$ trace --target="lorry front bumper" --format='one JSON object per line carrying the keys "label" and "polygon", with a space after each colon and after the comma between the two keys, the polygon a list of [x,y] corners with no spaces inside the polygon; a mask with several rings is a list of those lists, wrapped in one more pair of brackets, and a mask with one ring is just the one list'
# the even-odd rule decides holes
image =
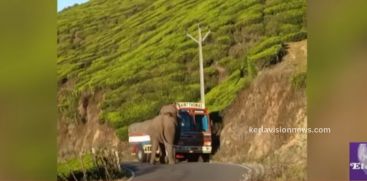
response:
{"label": "lorry front bumper", "polygon": [[208,154],[212,152],[212,147],[210,146],[175,146],[175,149],[176,153],[208,153]]}
{"label": "lorry front bumper", "polygon": [[[212,151],[212,147],[210,146],[181,146],[175,145],[174,148],[176,153],[199,153],[210,154]],[[151,144],[145,144],[143,145],[142,146],[143,150],[145,154],[150,154],[151,152]],[[131,154],[134,155],[136,154],[137,150],[134,151],[133,150]],[[157,154],[159,154],[159,148],[157,151]]]}

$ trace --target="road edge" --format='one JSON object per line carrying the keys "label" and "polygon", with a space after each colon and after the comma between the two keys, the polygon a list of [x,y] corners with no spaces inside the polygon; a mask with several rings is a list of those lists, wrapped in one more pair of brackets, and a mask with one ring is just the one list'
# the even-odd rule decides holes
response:
{"label": "road edge", "polygon": [[252,174],[253,170],[249,167],[242,164],[237,163],[225,162],[220,162],[212,161],[208,163],[211,164],[218,164],[225,165],[238,166],[242,168],[247,170],[247,176],[244,174],[242,174],[243,180],[246,181],[251,180],[253,176]]}
{"label": "road edge", "polygon": [[126,181],[132,181],[135,177],[135,172],[131,169],[127,167],[124,166],[124,169],[128,170],[131,174],[130,178]]}
{"label": "road edge", "polygon": [[251,168],[247,166],[241,164],[228,162],[219,162],[213,161],[215,162],[212,161],[208,163],[211,164],[222,164],[227,165],[238,166],[248,170],[251,171]]}

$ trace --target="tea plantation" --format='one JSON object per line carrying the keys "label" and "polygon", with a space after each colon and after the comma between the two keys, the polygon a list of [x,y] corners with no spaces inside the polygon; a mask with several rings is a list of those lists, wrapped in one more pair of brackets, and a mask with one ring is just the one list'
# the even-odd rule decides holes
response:
{"label": "tea plantation", "polygon": [[[70,82],[74,83],[71,89],[66,89],[58,92],[58,109],[61,116],[73,121],[78,121],[77,107],[81,94],[103,92],[104,97],[100,104],[102,112],[100,120],[107,123],[116,129],[118,134],[122,139],[126,138],[126,131],[129,124],[147,119],[156,115],[162,105],[179,101],[199,101],[200,97],[199,84],[199,65],[197,44],[185,35],[188,33],[197,36],[197,26],[199,22],[204,32],[211,30],[211,34],[205,42],[203,47],[205,75],[206,104],[210,111],[220,111],[226,108],[236,97],[237,92],[247,86],[260,70],[276,64],[285,53],[285,42],[298,41],[307,38],[306,21],[306,0],[300,0],[153,0],[89,0],[88,2],[68,8],[58,13],[57,29],[58,45],[57,71],[59,91]],[[218,67],[225,69],[221,74]],[[220,75],[225,77],[219,81]]]}

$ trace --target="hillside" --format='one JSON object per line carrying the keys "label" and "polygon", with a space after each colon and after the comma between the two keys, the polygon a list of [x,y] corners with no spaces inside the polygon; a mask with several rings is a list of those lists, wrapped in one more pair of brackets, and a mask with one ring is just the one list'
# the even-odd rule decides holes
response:
{"label": "hillside", "polygon": [[[127,125],[153,117],[162,105],[178,101],[199,101],[199,86],[197,44],[184,35],[188,32],[196,36],[198,22],[205,30],[211,29],[211,33],[204,45],[205,86],[207,105],[210,111],[222,111],[235,100],[239,90],[248,87],[259,71],[280,61],[285,52],[285,42],[298,41],[306,38],[306,0],[190,0],[158,1],[146,0],[91,0],[87,3],[71,7],[58,13],[58,55],[57,64],[59,125],[58,145],[61,149],[64,138],[60,133],[62,129],[65,136],[73,125],[89,124],[92,120],[115,129],[119,138],[126,139]],[[98,100],[95,104],[99,113],[88,113],[91,100]],[[74,132],[71,137],[75,137]]]}
{"label": "hillside", "polygon": [[287,54],[280,63],[271,68],[260,71],[258,75],[251,84],[248,89],[241,91],[236,99],[223,113],[223,120],[224,124],[220,136],[221,147],[217,152],[215,156],[216,160],[224,162],[232,162],[241,163],[253,168],[260,180],[306,180],[307,140],[307,134],[297,133],[289,133],[277,134],[266,133],[258,134],[249,132],[249,128],[276,128],[280,127],[285,128],[307,128],[305,77],[307,69],[307,41],[287,44]]}

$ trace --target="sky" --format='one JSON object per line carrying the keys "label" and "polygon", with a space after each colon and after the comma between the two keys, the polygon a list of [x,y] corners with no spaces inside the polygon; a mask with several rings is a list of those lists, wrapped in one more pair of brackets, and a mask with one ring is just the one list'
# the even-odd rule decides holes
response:
{"label": "sky", "polygon": [[73,5],[77,3],[79,4],[82,3],[89,1],[87,0],[57,0],[57,11],[60,11],[65,8]]}

